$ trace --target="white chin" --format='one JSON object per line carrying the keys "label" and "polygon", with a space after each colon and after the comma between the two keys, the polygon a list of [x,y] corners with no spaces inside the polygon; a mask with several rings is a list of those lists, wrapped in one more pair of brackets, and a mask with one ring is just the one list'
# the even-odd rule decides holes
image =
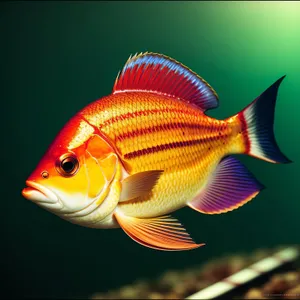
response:
{"label": "white chin", "polygon": [[53,202],[49,199],[42,193],[37,190],[29,188],[27,188],[31,190],[29,190],[26,192],[28,196],[27,199],[28,199],[35,202],[40,202],[51,203]]}

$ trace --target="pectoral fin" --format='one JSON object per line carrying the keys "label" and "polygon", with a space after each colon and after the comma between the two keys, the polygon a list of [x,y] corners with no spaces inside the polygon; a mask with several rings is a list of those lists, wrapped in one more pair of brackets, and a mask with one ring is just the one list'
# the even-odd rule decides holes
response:
{"label": "pectoral fin", "polygon": [[122,190],[120,198],[120,202],[128,201],[129,200],[146,195],[147,194],[153,189],[157,182],[159,178],[163,172],[162,170],[150,170],[152,171],[147,171],[134,174],[126,178],[122,181]]}
{"label": "pectoral fin", "polygon": [[185,230],[181,224],[175,219],[168,216],[159,217],[155,218],[149,218],[145,219],[126,216],[119,212],[115,212],[114,214],[119,224],[128,236],[138,243],[144,246],[158,250],[171,251],[190,250],[205,245],[203,244],[196,244]]}

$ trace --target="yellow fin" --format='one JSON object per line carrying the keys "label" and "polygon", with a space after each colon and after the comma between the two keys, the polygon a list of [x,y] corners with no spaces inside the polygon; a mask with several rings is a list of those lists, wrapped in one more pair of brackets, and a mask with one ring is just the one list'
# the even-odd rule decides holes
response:
{"label": "yellow fin", "polygon": [[120,202],[122,202],[137,198],[147,194],[148,193],[153,189],[157,182],[159,178],[163,172],[162,170],[149,170],[151,171],[147,171],[134,174],[127,177],[122,181],[122,190],[120,198]]}
{"label": "yellow fin", "polygon": [[119,224],[128,236],[141,245],[158,250],[173,251],[190,250],[205,245],[203,244],[196,244],[178,221],[170,216],[165,216],[153,218],[148,218],[146,219],[130,217],[118,212],[113,213]]}

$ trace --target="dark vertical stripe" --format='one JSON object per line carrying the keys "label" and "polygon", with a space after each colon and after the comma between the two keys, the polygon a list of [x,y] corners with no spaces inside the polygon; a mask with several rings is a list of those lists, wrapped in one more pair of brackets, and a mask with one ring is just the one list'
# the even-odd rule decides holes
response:
{"label": "dark vertical stripe", "polygon": [[248,154],[249,154],[250,150],[250,140],[248,134],[248,128],[247,123],[244,117],[243,112],[242,112],[238,114],[238,117],[241,123],[241,129],[244,139],[243,139],[245,143],[245,149],[246,147],[245,153]]}

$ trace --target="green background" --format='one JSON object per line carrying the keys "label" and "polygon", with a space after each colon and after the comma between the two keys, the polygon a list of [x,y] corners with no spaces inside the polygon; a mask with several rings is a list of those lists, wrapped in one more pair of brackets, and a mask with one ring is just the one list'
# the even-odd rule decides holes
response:
{"label": "green background", "polygon": [[[137,278],[153,277],[168,269],[179,269],[201,263],[224,254],[283,244],[300,244],[299,191],[300,142],[299,125],[300,95],[299,91],[300,69],[300,3],[294,2],[105,2],[9,2],[0,4],[1,106],[2,135],[1,192],[1,268],[5,276],[4,286],[10,295],[32,297],[86,297],[95,291],[103,291],[131,282]],[[197,242],[206,242],[206,246],[196,250],[183,252],[160,252],[143,247],[133,242],[121,229],[109,230],[87,229],[64,221],[23,198],[21,192],[27,178],[57,133],[67,120],[88,103],[110,93],[116,76],[130,54],[142,51],[159,52],[170,56],[183,63],[203,77],[216,89],[220,98],[220,107],[208,114],[215,117],[224,118],[237,113],[281,76],[288,74],[280,89],[276,115],[275,129],[278,142],[283,151],[294,163],[286,165],[277,165],[242,156],[240,158],[267,188],[253,201],[239,209],[223,215],[204,215],[185,208],[173,214],[180,219]]]}

